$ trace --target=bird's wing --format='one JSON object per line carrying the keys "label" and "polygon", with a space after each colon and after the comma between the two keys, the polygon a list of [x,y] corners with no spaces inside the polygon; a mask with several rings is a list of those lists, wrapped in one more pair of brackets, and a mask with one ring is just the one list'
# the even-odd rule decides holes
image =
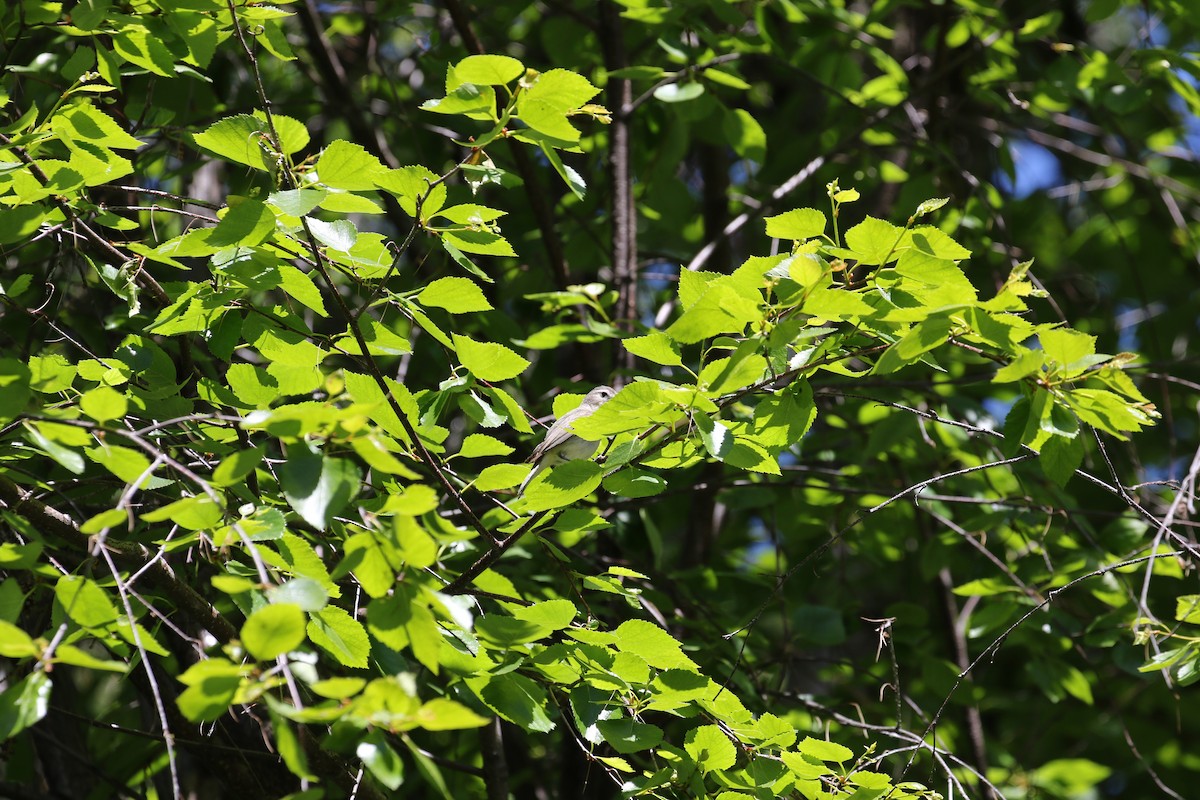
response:
{"label": "bird's wing", "polygon": [[537,445],[528,460],[536,463],[549,451],[565,442],[574,435],[570,426],[572,422],[579,418],[581,413],[579,409],[573,409],[558,419],[547,433],[542,442]]}

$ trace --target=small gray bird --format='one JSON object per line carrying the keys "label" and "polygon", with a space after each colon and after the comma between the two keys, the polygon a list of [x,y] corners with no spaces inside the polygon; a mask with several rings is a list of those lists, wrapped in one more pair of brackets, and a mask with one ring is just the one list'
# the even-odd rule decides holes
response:
{"label": "small gray bird", "polygon": [[583,439],[573,432],[572,423],[590,416],[602,405],[615,396],[616,392],[612,387],[602,385],[597,387],[587,394],[578,406],[557,419],[547,432],[543,440],[534,450],[528,460],[537,464],[522,483],[518,491],[518,497],[534,477],[548,467],[553,467],[572,460],[588,459],[594,455],[600,442]]}

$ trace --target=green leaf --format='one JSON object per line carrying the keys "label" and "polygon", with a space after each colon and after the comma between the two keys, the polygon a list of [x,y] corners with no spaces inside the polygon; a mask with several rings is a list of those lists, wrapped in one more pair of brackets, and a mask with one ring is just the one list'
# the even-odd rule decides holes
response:
{"label": "green leaf", "polygon": [[448,91],[446,97],[427,100],[421,104],[420,108],[429,112],[452,115],[464,115],[474,119],[496,120],[496,107],[495,90],[488,86],[466,83]]}
{"label": "green leaf", "polygon": [[1126,433],[1137,431],[1146,426],[1153,424],[1153,418],[1143,410],[1114,393],[1107,390],[1081,388],[1064,391],[1061,396],[1066,403],[1083,421],[1122,440],[1127,439]]}
{"label": "green leaf", "polygon": [[52,682],[47,671],[37,670],[7,688],[0,696],[0,741],[6,741],[43,719],[48,711]]}
{"label": "green leaf", "polygon": [[142,452],[118,445],[102,444],[88,450],[88,456],[95,462],[126,483],[135,483],[142,488],[151,486],[155,481],[150,469],[150,459],[145,457]]}
{"label": "green leaf", "polygon": [[373,777],[390,790],[397,790],[404,781],[404,767],[403,762],[387,742],[384,732],[376,730],[369,733],[360,741],[355,751],[355,755],[362,762]]}
{"label": "green leaf", "polygon": [[767,447],[786,447],[800,441],[811,427],[817,415],[811,387],[806,380],[793,384],[778,394],[762,398],[755,409],[753,428],[755,440]]}
{"label": "green leaf", "polygon": [[653,96],[662,102],[670,104],[687,102],[699,98],[705,94],[705,86],[698,81],[665,84],[654,89]]}
{"label": "green leaf", "polygon": [[1178,621],[1193,624],[1200,624],[1200,595],[1184,595],[1176,597],[1176,609],[1174,618]]}
{"label": "green leaf", "polygon": [[912,246],[918,251],[937,258],[954,261],[959,261],[971,257],[971,252],[955,241],[949,236],[939,229],[931,226],[917,226],[910,231]]}
{"label": "green leaf", "polygon": [[438,211],[435,216],[445,218],[460,225],[473,226],[481,226],[505,216],[506,212],[472,203],[460,204],[444,208]]}
{"label": "green leaf", "polygon": [[224,508],[206,494],[181,498],[158,509],[142,514],[141,519],[145,522],[158,522],[169,520],[188,530],[206,530],[216,527],[223,518]]}
{"label": "green leaf", "polygon": [[[432,566],[437,561],[438,551],[438,544],[417,522],[412,515],[406,514],[397,508],[397,515],[394,520],[395,541],[401,560],[411,567],[421,569]],[[427,509],[411,509],[424,513]],[[436,505],[431,504],[429,511]]]}
{"label": "green leaf", "polygon": [[595,490],[600,484],[604,468],[594,462],[583,459],[570,461],[545,470],[537,475],[527,486],[524,495],[524,511],[535,512],[564,507],[585,498]]}
{"label": "green leaf", "polygon": [[513,613],[515,618],[535,623],[546,628],[551,631],[556,631],[568,627],[578,614],[578,610],[570,600],[560,598],[536,603],[530,606],[516,608]]}
{"label": "green leaf", "polygon": [[1039,462],[1045,475],[1060,487],[1064,487],[1082,464],[1085,453],[1084,441],[1082,437],[1068,437],[1053,435],[1044,442],[1039,453]]}
{"label": "green leaf", "polygon": [[254,612],[248,617],[241,630],[241,638],[248,651],[259,661],[268,661],[297,648],[305,639],[305,623],[304,614],[298,605],[284,603],[267,605]]}
{"label": "green leaf", "polygon": [[626,350],[634,355],[658,364],[669,366],[683,366],[679,345],[662,331],[652,329],[647,335],[624,339],[622,343]]}
{"label": "green leaf", "polygon": [[[438,240],[442,247],[453,260],[465,269],[465,270],[488,283],[494,283],[493,279],[477,266],[451,241],[442,235]],[[422,327],[427,327],[423,322]]]}
{"label": "green leaf", "polygon": [[129,26],[112,35],[112,48],[126,60],[162,77],[170,78],[174,77],[174,57],[161,39],[152,35],[149,30],[141,26]]}
{"label": "green leaf", "polygon": [[298,777],[311,780],[318,777],[309,770],[307,755],[298,737],[292,727],[292,722],[271,710],[270,715],[271,725],[275,740],[275,745],[280,756],[290,771]]}
{"label": "green leaf", "polygon": [[427,220],[443,207],[447,194],[447,190],[444,182],[439,182],[438,176],[424,166],[409,166],[386,171],[375,178],[376,186],[396,196],[404,212],[410,216],[417,217],[417,200],[421,200],[421,220]]}
{"label": "green leaf", "polygon": [[436,620],[427,606],[413,597],[411,593],[398,590],[388,597],[374,599],[368,604],[367,617],[370,634],[387,646],[398,651],[411,647],[414,657],[435,675],[440,671],[439,651],[442,639]]}
{"label": "green leaf", "polygon": [[[357,323],[363,339],[367,344],[367,350],[370,355],[398,355],[411,352],[411,346],[407,338],[399,335],[374,318],[370,317],[361,317]],[[346,353],[356,355],[363,355],[357,338],[348,333],[337,342]]]}
{"label": "green leaf", "polygon": [[565,164],[557,151],[546,142],[539,143],[540,148],[552,166],[579,201],[584,199],[586,194],[586,183],[580,174],[570,166]]}
{"label": "green leaf", "polygon": [[280,210],[284,214],[295,217],[307,216],[314,208],[318,207],[329,193],[327,190],[318,188],[303,188],[292,190],[273,192],[268,197],[267,202]]}
{"label": "green leaf", "polygon": [[1067,369],[1095,354],[1096,337],[1084,334],[1070,329],[1059,328],[1057,329],[1040,331],[1038,337],[1046,357]]}
{"label": "green leaf", "polygon": [[679,642],[663,629],[649,622],[642,620],[628,620],[620,625],[615,631],[616,639],[614,645],[620,651],[634,654],[645,660],[650,666],[660,669],[681,669],[689,671],[698,671],[697,665],[683,653]]}
{"label": "green leaf", "polygon": [[[756,119],[745,109],[734,109],[724,115],[722,125],[724,136],[729,145],[741,157],[760,163],[766,161],[767,145],[766,133]],[[791,237],[774,237],[778,238],[793,238]],[[824,227],[822,218],[822,232]]]}
{"label": "green leaf", "polygon": [[281,396],[278,380],[265,369],[256,365],[238,363],[231,365],[226,372],[226,381],[236,400],[248,408],[264,408]]}
{"label": "green leaf", "polygon": [[25,363],[13,358],[0,358],[0,422],[6,422],[20,415],[25,409],[32,395],[31,388],[31,371]]}
{"label": "green leaf", "polygon": [[766,358],[740,347],[734,356],[714,360],[705,365],[699,376],[698,386],[710,396],[718,396],[728,394],[757,382],[765,376],[767,367]]}
{"label": "green leaf", "polygon": [[845,746],[832,742],[807,737],[798,743],[797,748],[801,753],[815,760],[830,763],[843,763],[853,758],[853,752]]}
{"label": "green leaf", "polygon": [[416,720],[422,728],[432,731],[459,730],[482,727],[490,722],[488,718],[479,715],[460,703],[447,698],[435,698],[423,704],[416,714]]}
{"label": "green leaf", "polygon": [[24,427],[26,436],[30,443],[52,458],[56,462],[74,474],[83,474],[85,467],[85,460],[81,454],[46,435],[45,431],[50,430],[53,423],[32,423],[26,422]]}
{"label": "green leaf", "polygon": [[289,505],[310,525],[319,530],[327,529],[333,518],[343,510],[358,492],[361,485],[361,477],[357,467],[348,460],[311,452],[301,445],[289,449],[288,460],[279,466],[280,483]]}
{"label": "green leaf", "polygon": [[846,231],[845,238],[848,247],[854,251],[854,256],[861,264],[872,265],[881,265],[896,258],[897,250],[903,239],[905,231],[885,221],[868,216],[862,222]]}
{"label": "green leaf", "polygon": [[918,207],[913,215],[914,219],[931,213],[943,207],[949,202],[949,198],[934,198],[923,201]]}
{"label": "green leaf", "polygon": [[665,479],[658,475],[647,471],[635,469],[624,469],[603,479],[603,487],[610,492],[620,496],[634,498],[654,496],[662,493],[668,487]]}
{"label": "green leaf", "polygon": [[48,215],[45,209],[38,205],[25,205],[10,209],[0,209],[0,244],[9,244],[21,241],[36,232]]}
{"label": "green leaf", "polygon": [[872,370],[873,374],[888,374],[916,361],[929,351],[934,349],[947,341],[955,325],[946,315],[937,315],[929,318],[913,326],[910,331],[884,353],[876,363]]}
{"label": "green leaf", "polygon": [[463,277],[446,277],[435,280],[427,285],[417,296],[418,301],[427,306],[443,308],[453,314],[473,313],[493,310],[493,307],[484,295],[482,290],[475,282]]}
{"label": "green leaf", "polygon": [[328,222],[310,217],[305,218],[309,229],[317,240],[322,244],[334,250],[343,251],[348,251],[353,248],[358,238],[358,232],[353,222],[344,219]]}
{"label": "green leaf", "polygon": [[505,719],[529,731],[544,733],[552,731],[556,726],[547,712],[549,703],[546,691],[532,680],[518,673],[510,672],[505,674],[467,678],[465,682],[484,704]]}
{"label": "green leaf", "polygon": [[195,663],[179,676],[180,682],[190,687],[178,696],[177,703],[182,713],[192,722],[214,721],[227,712],[241,683],[243,668],[223,658],[214,658]]}
{"label": "green leaf", "polygon": [[690,344],[724,333],[741,334],[747,325],[762,318],[758,300],[753,299],[731,286],[714,282],[691,307],[666,329],[665,334],[680,344]]}
{"label": "green leaf", "polygon": [[997,371],[993,378],[993,382],[1000,383],[1018,381],[1040,370],[1045,362],[1045,353],[1040,350],[1030,350],[1022,348],[1018,356]]}
{"label": "green leaf", "polygon": [[341,608],[331,605],[312,615],[307,627],[308,638],[316,645],[331,655],[344,666],[355,668],[367,668],[370,646],[368,636],[362,625]]}
{"label": "green leaf", "polygon": [[274,233],[276,224],[275,215],[266,205],[256,199],[230,197],[230,207],[218,225],[207,232],[206,242],[210,245],[218,248],[236,245],[250,247],[263,243]]}
{"label": "green leaf", "polygon": [[695,419],[702,442],[709,455],[719,460],[724,460],[735,444],[735,440],[728,427],[720,421],[707,416],[697,416]]}
{"label": "green leaf", "polygon": [[514,448],[493,437],[484,434],[474,433],[468,435],[464,440],[456,457],[473,458],[491,456],[506,456],[514,452]]}
{"label": "green leaf", "polygon": [[131,667],[123,662],[99,658],[73,645],[63,643],[54,650],[53,664],[66,664],[92,670],[96,670],[119,673],[127,673]]}
{"label": "green leaf", "polygon": [[820,211],[809,208],[802,208],[789,211],[782,214],[765,218],[767,237],[798,241],[803,241],[819,236],[824,233],[827,224],[825,215]]}
{"label": "green leaf", "polygon": [[411,479],[416,479],[420,477],[394,456],[379,437],[373,436],[354,438],[350,443],[361,459],[371,468],[385,474],[395,475]]}
{"label": "green leaf", "polygon": [[322,153],[316,164],[318,179],[322,184],[336,188],[354,191],[375,189],[377,180],[383,176],[385,168],[376,156],[369,153],[360,145],[339,139],[333,141]]}
{"label": "green leaf", "polygon": [[520,77],[525,71],[524,65],[517,59],[501,55],[471,55],[454,64],[453,70],[454,80],[463,83],[486,85],[504,85]]}
{"label": "green leaf", "polygon": [[489,492],[518,486],[529,473],[531,466],[519,464],[495,464],[487,467],[481,471],[474,482],[475,489],[482,492]]}
{"label": "green leaf", "polygon": [[811,292],[803,301],[802,310],[820,320],[833,321],[842,321],[856,323],[874,314],[875,309],[863,300],[862,295],[840,288],[832,287]]}
{"label": "green leaf", "polygon": [[281,279],[280,287],[286,294],[323,317],[328,317],[320,291],[308,274],[289,264],[279,264],[277,269]]}
{"label": "green leaf", "polygon": [[241,483],[257,466],[263,458],[264,450],[260,447],[238,450],[222,460],[222,461],[213,472],[211,480],[215,486],[232,486]]}
{"label": "green leaf", "polygon": [[704,77],[718,84],[726,86],[743,91],[749,91],[752,87],[738,76],[715,68],[705,68],[702,73]]}
{"label": "green leaf", "polygon": [[728,769],[735,764],[738,750],[718,725],[706,725],[689,731],[685,739],[684,748],[704,773]]}
{"label": "green leaf", "polygon": [[369,597],[375,598],[385,596],[395,583],[396,575],[389,563],[385,552],[371,531],[364,531],[346,539],[344,545],[344,557],[332,576],[336,578],[348,572],[352,572],[359,584]]}
{"label": "green leaf", "polygon": [[1092,791],[1094,787],[1108,778],[1113,772],[1112,768],[1083,758],[1066,758],[1048,761],[1030,774],[1034,786],[1046,787],[1063,796],[1079,796]]}
{"label": "green leaf", "polygon": [[228,160],[261,170],[270,171],[270,157],[264,155],[264,144],[267,140],[266,127],[262,121],[250,115],[241,114],[219,120],[202,132],[194,134],[192,138],[196,145]]}
{"label": "green leaf", "polygon": [[59,578],[55,586],[55,597],[61,607],[71,619],[81,626],[87,628],[99,628],[116,621],[121,615],[106,592],[91,580],[80,576],[65,575]]}
{"label": "green leaf", "polygon": [[535,130],[564,141],[573,143],[579,141],[580,133],[567,121],[567,115],[581,107],[600,91],[581,75],[562,69],[552,69],[539,75],[535,84],[520,94],[517,99],[517,114],[527,124]]}
{"label": "green leaf", "polygon": [[441,238],[444,244],[449,244],[461,252],[484,255],[505,256],[517,256],[511,245],[503,236],[490,231],[470,229],[443,230]]}
{"label": "green leaf", "polygon": [[89,102],[85,101],[59,111],[51,120],[51,127],[60,138],[86,139],[104,147],[119,149],[137,149],[142,146],[141,142],[123,130],[113,119],[96,108]]}
{"label": "green leaf", "polygon": [[596,724],[596,728],[603,740],[619,753],[628,754],[651,749],[662,743],[664,736],[662,729],[655,725],[639,722],[629,717],[623,717],[618,719],[609,719],[599,720]]}
{"label": "green leaf", "polygon": [[128,407],[128,402],[125,395],[107,386],[100,386],[84,393],[80,398],[80,407],[83,412],[96,421],[102,423],[123,417]]}
{"label": "green leaf", "polygon": [[489,342],[477,342],[465,336],[454,334],[452,336],[455,350],[463,366],[480,380],[491,382],[499,382],[513,378],[523,373],[530,364],[528,360],[502,345]]}
{"label": "green leaf", "polygon": [[21,629],[9,622],[0,619],[0,656],[17,659],[36,655],[39,650],[30,636]]}
{"label": "green leaf", "polygon": [[498,614],[492,614],[476,619],[475,631],[482,640],[504,649],[510,649],[526,644],[544,639],[554,631],[550,628],[537,622],[509,617]]}
{"label": "green leaf", "polygon": [[319,611],[328,604],[329,594],[319,581],[308,578],[299,577],[286,581],[282,584],[267,589],[266,594],[270,602],[274,604],[293,604],[299,607],[302,611],[309,612]]}
{"label": "green leaf", "polygon": [[98,533],[105,529],[128,523],[129,519],[129,510],[122,508],[107,510],[99,513],[90,518],[80,525],[79,531],[87,535]]}
{"label": "green leaf", "polygon": [[61,355],[54,354],[43,357],[35,356],[29,359],[28,368],[30,375],[29,382],[32,389],[44,394],[53,394],[64,390],[71,386],[77,373],[77,368]]}

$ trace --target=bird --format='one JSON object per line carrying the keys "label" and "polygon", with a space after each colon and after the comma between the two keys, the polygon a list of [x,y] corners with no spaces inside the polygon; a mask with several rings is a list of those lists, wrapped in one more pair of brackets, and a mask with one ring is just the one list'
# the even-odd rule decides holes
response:
{"label": "bird", "polygon": [[611,386],[601,385],[589,392],[576,408],[572,409],[556,420],[547,432],[543,440],[534,450],[527,460],[536,465],[523,481],[518,490],[518,496],[522,495],[526,487],[534,477],[548,467],[553,467],[572,460],[588,459],[594,455],[600,442],[587,440],[575,434],[572,428],[574,422],[590,416],[601,406],[616,395],[616,391]]}

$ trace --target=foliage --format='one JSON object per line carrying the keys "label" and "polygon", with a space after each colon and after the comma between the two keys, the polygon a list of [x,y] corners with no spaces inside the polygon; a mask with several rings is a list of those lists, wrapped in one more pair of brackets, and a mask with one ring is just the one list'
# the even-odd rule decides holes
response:
{"label": "foliage", "polygon": [[[0,178],[4,358],[0,360],[0,655],[6,659],[0,713],[8,785],[71,796],[533,796],[759,797],[1142,796],[1186,783],[1200,766],[1182,747],[1196,722],[1177,712],[1200,664],[1188,521],[1195,429],[1170,381],[1188,388],[1194,313],[1165,297],[1192,255],[1193,165],[1177,158],[1199,103],[1196,58],[1168,48],[1196,31],[1169,5],[1153,19],[1115,1],[1031,16],[976,4],[719,3],[491,3],[477,20],[460,4],[322,8],[213,0],[131,3],[22,1],[5,9]],[[603,382],[621,391],[573,430],[605,444],[599,457],[546,469],[519,493],[539,424]],[[982,135],[1058,148],[1084,165],[1070,203],[1016,194],[1024,169],[981,156]],[[1111,307],[1187,320],[1165,345],[1112,324]],[[1121,26],[1138,19],[1165,31],[1140,43]],[[1094,269],[1090,301],[1071,283],[1081,262]],[[1133,252],[1161,274],[1128,268]]]}

